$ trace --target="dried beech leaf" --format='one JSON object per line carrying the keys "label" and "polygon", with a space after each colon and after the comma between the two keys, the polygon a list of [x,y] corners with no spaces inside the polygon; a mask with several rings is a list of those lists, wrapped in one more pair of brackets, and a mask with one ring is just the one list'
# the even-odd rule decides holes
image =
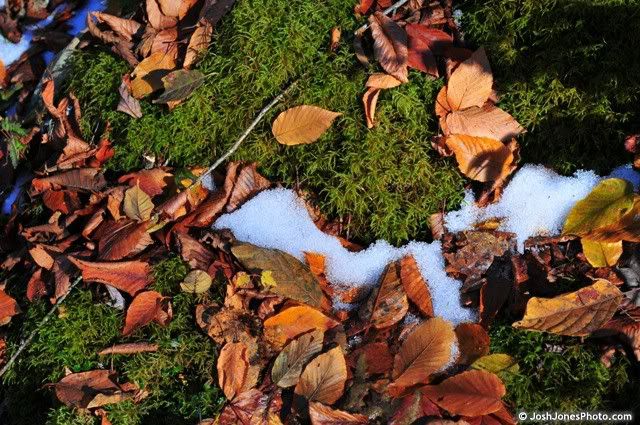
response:
{"label": "dried beech leaf", "polygon": [[504,385],[496,375],[485,371],[477,370],[470,370],[446,379],[438,385],[428,385],[422,388],[422,393],[439,406],[453,415],[461,415],[473,417],[490,414],[503,408],[502,399],[506,393]]}
{"label": "dried beech leaf", "polygon": [[273,134],[279,143],[286,145],[308,144],[316,141],[324,132],[328,130],[334,120],[343,114],[334,112],[312,105],[300,105],[281,112],[273,123],[272,128]]}
{"label": "dried beech leaf", "polygon": [[62,378],[58,383],[54,384],[55,392],[58,399],[67,406],[78,408],[86,408],[99,394],[110,395],[120,393],[121,389],[113,379],[111,372],[107,370],[93,370],[85,372],[69,374]]}
{"label": "dried beech leaf", "polygon": [[378,329],[387,328],[394,325],[404,318],[408,310],[408,300],[403,287],[400,276],[400,263],[396,261],[388,264],[381,277],[377,290],[372,291],[367,303],[361,311],[361,317],[366,320],[374,327]]}
{"label": "dried beech leaf", "polygon": [[506,354],[498,353],[494,353],[482,357],[473,362],[470,367],[474,369],[490,372],[500,376],[517,373],[519,370],[519,366],[516,360],[512,357]]}
{"label": "dried beech leaf", "polygon": [[523,319],[513,324],[514,327],[531,330],[544,331],[561,335],[574,336],[585,336],[596,330],[611,319],[622,299],[623,294],[616,286],[606,280],[598,280],[593,284],[570,293],[565,294],[549,299],[533,297],[528,301],[525,314]]}
{"label": "dried beech leaf", "polygon": [[404,83],[408,82],[408,75],[407,66],[408,58],[407,33],[390,18],[379,12],[377,12],[369,17],[369,21],[372,35],[374,40],[374,51],[375,57],[385,71],[399,80]]}
{"label": "dried beech leaf", "polygon": [[87,282],[97,282],[107,284],[133,296],[153,282],[151,266],[147,262],[139,261],[95,262],[82,260],[69,256],[69,260],[82,271],[82,279]]}
{"label": "dried beech leaf", "polygon": [[498,140],[462,135],[451,135],[446,138],[446,145],[454,152],[459,168],[464,175],[474,180],[482,182],[494,181],[502,179],[509,175],[516,167],[514,163],[515,159],[511,149]]}
{"label": "dried beech leaf", "polygon": [[396,87],[402,84],[398,79],[391,75],[383,73],[375,73],[370,75],[365,85],[368,88],[384,89],[388,89]]}
{"label": "dried beech leaf", "polygon": [[305,305],[290,307],[269,318],[264,321],[264,336],[266,340],[277,349],[281,349],[289,341],[301,335],[313,330],[317,330],[326,331],[337,326],[339,323],[315,309]]}
{"label": "dried beech leaf", "polygon": [[131,219],[140,222],[148,221],[151,217],[154,206],[150,197],[138,186],[134,186],[125,191],[123,203],[123,209],[126,215]]}
{"label": "dried beech leaf", "polygon": [[427,283],[423,278],[418,266],[413,256],[409,255],[401,259],[400,264],[400,277],[404,290],[410,301],[414,303],[418,309],[425,317],[429,318],[434,316],[432,300],[430,292]]}
{"label": "dried beech leaf", "polygon": [[395,357],[392,376],[394,380],[393,385],[399,387],[407,387],[421,383],[427,383],[430,375],[446,366],[450,361],[452,346],[456,338],[453,327],[450,323],[440,318],[432,318],[417,326],[402,344]]}
{"label": "dried beech leaf", "polygon": [[185,278],[183,282],[179,285],[184,292],[196,294],[201,294],[209,290],[212,284],[212,279],[210,275],[206,272],[202,270],[192,270]]}
{"label": "dried beech leaf", "polygon": [[472,363],[478,359],[489,354],[490,337],[482,326],[476,323],[460,323],[455,327],[455,332],[459,347],[459,353],[458,363],[467,365]]}
{"label": "dried beech leaf", "polygon": [[178,22],[177,18],[165,15],[160,8],[158,0],[146,0],[146,6],[147,18],[150,24],[154,29],[159,30],[175,27]]}
{"label": "dried beech leaf", "polygon": [[368,424],[369,420],[366,416],[359,414],[353,414],[340,410],[336,410],[317,402],[311,402],[309,405],[309,414],[312,425],[349,425]]}
{"label": "dried beech leaf", "polygon": [[272,382],[278,386],[284,388],[296,385],[303,368],[310,359],[316,354],[322,350],[324,334],[323,330],[319,329],[302,335],[296,339],[292,340],[280,353],[274,362],[271,374]]}
{"label": "dried beech leaf", "polygon": [[80,168],[59,172],[46,177],[32,179],[32,185],[36,192],[40,193],[48,190],[62,188],[68,188],[78,190],[95,191],[99,191],[106,186],[106,181],[102,173],[97,168]]}
{"label": "dried beech leaf", "polygon": [[99,238],[98,249],[100,259],[109,261],[120,260],[126,257],[132,256],[141,252],[154,242],[147,231],[148,223],[144,222],[140,223],[124,219],[110,226],[104,231],[105,235]]}
{"label": "dried beech leaf", "polygon": [[450,113],[452,109],[448,102],[447,95],[447,87],[443,86],[439,92],[436,99],[435,110],[436,115],[442,119],[446,117]]}
{"label": "dried beech leaf", "polygon": [[[134,98],[140,99],[164,87],[161,79],[171,71],[176,68],[176,64],[174,56],[171,52],[163,51],[156,51],[140,62],[132,72],[131,91]],[[155,0],[149,0],[147,4],[154,1]]]}
{"label": "dried beech leaf", "polygon": [[12,317],[20,312],[20,308],[14,298],[8,295],[4,290],[0,288],[0,326],[4,325],[10,322]]}
{"label": "dried beech leaf", "polygon": [[154,343],[140,342],[135,343],[126,343],[114,345],[97,353],[101,356],[106,355],[123,355],[136,354],[146,352],[155,352],[159,349],[159,345]]}
{"label": "dried beech leaf", "polygon": [[137,184],[148,196],[153,197],[162,194],[164,189],[171,181],[173,175],[163,168],[154,168],[147,170],[142,170],[124,175],[118,179],[118,183],[125,183],[134,188]]}
{"label": "dried beech leaf", "polygon": [[[389,425],[412,425],[421,418],[428,416],[437,418],[442,416],[439,407],[432,402],[419,391],[413,391],[408,395],[403,397],[389,421]],[[434,425],[451,425],[455,424],[453,421],[449,424],[445,422],[441,422],[432,419],[427,423]],[[470,425],[465,422],[460,423],[456,422],[460,425]]]}
{"label": "dried beech leaf", "polygon": [[154,322],[164,326],[172,319],[172,308],[168,297],[164,297],[159,293],[155,291],[146,291],[138,294],[133,300],[127,311],[125,321],[125,325],[122,333],[126,336],[135,330],[148,324]]}
{"label": "dried beech leaf", "polygon": [[491,104],[486,104],[480,108],[474,107],[459,111],[455,111],[446,116],[446,122],[447,132],[451,134],[457,134],[494,139],[506,142],[522,133],[524,130],[516,120],[511,115],[499,108]]}
{"label": "dried beech leaf", "polygon": [[126,19],[105,13],[96,11],[96,12],[89,12],[89,19],[93,18],[100,22],[107,24],[116,34],[128,41],[132,41],[134,36],[139,33],[142,27],[139,23],[131,19]]}
{"label": "dried beech leaf", "polygon": [[364,94],[362,99],[365,115],[367,127],[369,129],[374,127],[374,123],[376,107],[378,98],[379,97],[380,89],[374,88],[368,88]]}
{"label": "dried beech leaf", "polygon": [[623,252],[623,245],[622,241],[614,242],[602,242],[594,241],[582,238],[581,241],[583,252],[590,264],[594,267],[611,267],[616,265]]}
{"label": "dried beech leaf", "polygon": [[250,368],[247,347],[243,342],[226,343],[220,352],[217,360],[218,382],[228,400],[232,400],[238,395],[248,388],[245,388]]}
{"label": "dried beech leaf", "polygon": [[340,347],[336,347],[320,355],[313,359],[305,368],[295,388],[295,393],[304,397],[310,402],[316,401],[321,403],[330,405],[337,401],[343,394],[347,376],[347,369],[344,355]]}
{"label": "dried beech leaf", "polygon": [[122,81],[120,85],[118,90],[120,97],[119,102],[116,109],[117,111],[125,113],[134,118],[141,118],[143,114],[142,113],[141,106],[138,100],[132,96],[130,86],[130,78],[128,74],[126,74],[122,77]]}
{"label": "dried beech leaf", "polygon": [[492,91],[493,79],[491,69],[484,49],[481,48],[476,51],[466,60],[458,66],[449,79],[447,86],[447,100],[453,111],[461,110],[475,106],[480,107],[487,101]]}
{"label": "dried beech leaf", "polygon": [[199,59],[204,53],[208,47],[213,33],[213,26],[205,20],[200,20],[190,38],[183,66],[186,69],[190,69]]}

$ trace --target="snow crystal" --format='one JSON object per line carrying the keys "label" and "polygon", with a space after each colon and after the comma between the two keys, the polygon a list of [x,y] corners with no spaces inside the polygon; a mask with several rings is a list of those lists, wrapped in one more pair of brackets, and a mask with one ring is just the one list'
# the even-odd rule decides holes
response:
{"label": "snow crystal", "polygon": [[524,165],[514,176],[499,201],[484,208],[477,207],[470,192],[466,193],[462,209],[445,214],[445,227],[450,231],[459,231],[473,228],[473,224],[495,218],[502,220],[498,230],[516,233],[518,240],[518,247],[522,250],[525,240],[532,236],[543,235],[554,235],[560,232],[566,216],[575,203],[586,196],[601,178],[592,171],[578,171],[571,177],[562,176],[542,166],[536,165]]}

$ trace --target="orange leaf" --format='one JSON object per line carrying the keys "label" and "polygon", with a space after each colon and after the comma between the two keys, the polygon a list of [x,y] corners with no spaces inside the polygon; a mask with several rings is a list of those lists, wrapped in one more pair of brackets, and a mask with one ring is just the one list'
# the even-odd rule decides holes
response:
{"label": "orange leaf", "polygon": [[61,379],[58,383],[54,384],[55,392],[58,399],[67,406],[79,408],[86,408],[98,395],[108,395],[121,393],[121,389],[113,379],[111,372],[107,370],[92,370],[90,371],[70,374]]}
{"label": "orange leaf", "polygon": [[320,330],[325,331],[338,325],[339,323],[315,309],[305,305],[301,305],[288,308],[273,316],[264,321],[264,336],[267,341],[277,349],[283,348],[287,342],[311,330]]}
{"label": "orange leaf", "polygon": [[363,309],[363,318],[368,319],[372,326],[378,329],[387,328],[397,323],[404,318],[408,310],[408,301],[400,277],[400,263],[396,261],[389,264],[386,268],[381,277],[378,289],[373,291]]}
{"label": "orange leaf", "polygon": [[454,153],[460,169],[464,175],[474,180],[482,182],[494,181],[507,177],[515,168],[515,157],[512,149],[498,140],[462,135],[451,135],[446,138],[446,144]]}
{"label": "orange leaf", "polygon": [[163,13],[160,8],[157,0],[146,0],[146,8],[147,16],[149,23],[154,29],[159,30],[175,27],[178,21],[175,17],[168,16]]}
{"label": "orange leaf", "polygon": [[366,372],[372,375],[375,374],[387,373],[392,367],[394,359],[391,354],[387,343],[383,342],[373,342],[358,348],[349,354],[349,363],[352,368],[355,368],[361,356],[364,356],[364,360],[366,364]]}
{"label": "orange leaf", "polygon": [[118,183],[126,183],[133,187],[137,185],[148,195],[152,197],[162,194],[165,187],[171,183],[173,175],[168,172],[166,168],[155,168],[147,170],[142,170],[124,175],[118,179]]}
{"label": "orange leaf", "polygon": [[295,389],[296,394],[306,397],[309,402],[316,401],[326,404],[331,404],[338,400],[342,395],[347,377],[347,370],[344,356],[340,347],[336,347],[320,355],[311,361],[304,370]]}
{"label": "orange leaf", "polygon": [[490,338],[486,331],[481,325],[474,323],[461,323],[455,327],[455,333],[458,341],[460,354],[458,361],[459,363],[467,365],[472,363],[479,358],[488,354],[489,354],[489,350]]}
{"label": "orange leaf", "polygon": [[123,335],[128,335],[137,329],[146,325],[152,321],[164,326],[172,319],[172,308],[168,297],[164,297],[159,293],[155,291],[147,291],[139,294],[134,298],[127,310]]}
{"label": "orange leaf", "polygon": [[381,89],[373,88],[368,88],[364,94],[362,99],[365,115],[366,120],[367,128],[373,128],[374,126],[375,113],[377,104],[378,97]]}
{"label": "orange leaf", "polygon": [[[162,50],[153,53],[148,57],[141,61],[132,72],[131,91],[134,98],[140,99],[164,87],[163,86],[162,78],[172,70],[176,68],[176,64],[174,56],[171,51]],[[148,0],[147,4],[155,2],[153,0]]]}
{"label": "orange leaf", "polygon": [[190,37],[184,62],[184,68],[189,69],[193,66],[207,49],[211,40],[213,31],[213,27],[207,20],[200,20],[196,26],[194,31]]}
{"label": "orange leaf", "polygon": [[227,399],[232,400],[238,395],[254,386],[257,380],[257,373],[250,373],[251,368],[249,363],[248,350],[246,345],[241,342],[233,342],[225,345],[220,352],[217,362],[218,379],[219,385],[222,389]]}
{"label": "orange leaf", "polygon": [[448,133],[453,134],[460,134],[477,137],[482,137],[499,140],[504,142],[508,141],[522,133],[524,130],[516,120],[508,113],[490,103],[488,103],[483,106],[478,108],[474,107],[461,111],[455,111],[446,116],[446,125]]}
{"label": "orange leaf", "polygon": [[114,345],[97,353],[101,356],[103,355],[116,354],[122,355],[129,354],[135,354],[145,352],[156,352],[159,348],[158,344],[142,342],[137,343],[126,343]]}
{"label": "orange leaf", "polygon": [[448,114],[450,113],[452,109],[448,102],[447,95],[447,87],[443,86],[439,92],[436,99],[435,110],[436,115],[442,119]]}
{"label": "orange leaf", "polygon": [[116,222],[104,223],[96,235],[99,240],[98,246],[99,252],[99,258],[102,260],[120,260],[126,257],[134,255],[144,250],[147,246],[151,245],[153,241],[147,232],[148,222],[138,223],[127,219]]}
{"label": "orange leaf", "polygon": [[455,340],[455,335],[453,327],[450,323],[440,318],[432,318],[417,326],[401,345],[399,352],[395,356],[392,376],[394,380],[393,385],[397,387],[405,387],[428,382],[430,375],[438,371],[448,364],[450,360],[452,347]]}
{"label": "orange leaf", "polygon": [[280,144],[289,145],[307,144],[312,143],[321,137],[323,133],[329,129],[335,119],[343,114],[341,114],[312,105],[301,105],[289,109],[279,114],[272,126],[272,133]]}
{"label": "orange leaf", "polygon": [[82,277],[84,281],[90,282],[92,281],[110,285],[118,289],[131,295],[134,295],[149,285],[153,280],[151,266],[146,262],[137,260],[133,261],[105,262],[94,262],[82,260],[69,256],[69,260],[82,271]]}
{"label": "orange leaf", "polygon": [[387,89],[397,87],[403,83],[391,75],[383,73],[375,73],[370,75],[364,87],[370,88],[383,89]]}
{"label": "orange leaf", "polygon": [[400,276],[403,287],[410,301],[412,301],[424,316],[429,318],[434,316],[433,306],[431,297],[427,283],[423,278],[416,262],[413,256],[409,255],[401,259],[400,264]]}
{"label": "orange leaf", "polygon": [[369,17],[370,26],[374,42],[374,52],[376,59],[385,71],[402,82],[408,82],[408,77],[407,64],[408,60],[407,33],[390,18],[379,12],[377,12]]}
{"label": "orange leaf", "polygon": [[14,298],[8,295],[4,290],[5,289],[0,289],[0,326],[9,323],[12,317],[20,312],[20,308]]}
{"label": "orange leaf", "polygon": [[485,371],[477,370],[471,370],[451,377],[434,386],[429,385],[422,388],[422,393],[438,405],[453,415],[463,415],[472,417],[490,414],[501,409],[503,405],[501,399],[506,393],[503,383],[496,375]]}
{"label": "orange leaf", "polygon": [[359,414],[353,414],[340,410],[336,410],[317,402],[311,402],[309,405],[309,414],[312,425],[347,425],[368,424],[369,422],[366,416]]}
{"label": "orange leaf", "polygon": [[454,111],[464,109],[475,106],[480,107],[486,102],[491,93],[493,82],[492,72],[487,58],[484,49],[481,48],[476,51],[466,60],[458,66],[449,79],[447,86],[447,96],[448,102]]}

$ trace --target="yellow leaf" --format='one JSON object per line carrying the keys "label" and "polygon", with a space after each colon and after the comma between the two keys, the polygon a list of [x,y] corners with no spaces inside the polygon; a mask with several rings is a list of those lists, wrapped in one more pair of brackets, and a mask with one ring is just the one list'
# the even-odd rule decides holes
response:
{"label": "yellow leaf", "polygon": [[301,105],[287,110],[278,115],[272,126],[272,131],[279,143],[286,145],[291,145],[306,144],[314,142],[329,128],[334,120],[342,114],[330,111],[316,106],[308,105]]}
{"label": "yellow leaf", "polygon": [[589,262],[594,267],[603,267],[614,266],[618,261],[623,251],[623,245],[621,240],[616,242],[599,242],[583,238],[581,241],[584,254]]}
{"label": "yellow leaf", "polygon": [[528,301],[523,320],[513,323],[513,327],[539,331],[544,331],[561,335],[574,336],[585,336],[598,329],[613,316],[623,296],[622,292],[614,285],[606,280],[598,280],[594,284],[580,289],[574,292],[568,293],[549,299],[534,297]]}
{"label": "yellow leaf", "polygon": [[625,180],[616,178],[612,178],[601,181],[591,192],[588,196],[576,203],[568,215],[564,223],[563,234],[571,234],[579,236],[585,236],[590,232],[598,228],[616,223],[621,219],[625,212],[632,208],[634,199],[633,190],[633,186]]}
{"label": "yellow leaf", "polygon": [[126,190],[125,192],[123,204],[123,209],[127,217],[133,220],[140,222],[150,220],[154,205],[150,197],[144,191],[140,189],[139,184]]}
{"label": "yellow leaf", "polygon": [[186,276],[184,280],[180,285],[182,290],[189,293],[200,294],[205,292],[211,287],[212,283],[212,279],[210,275],[206,272],[201,270],[193,270]]}
{"label": "yellow leaf", "polygon": [[498,140],[486,138],[463,135],[451,135],[446,138],[446,144],[454,153],[460,169],[463,174],[472,179],[482,182],[494,181],[507,177],[515,168],[515,159],[512,149]]}
{"label": "yellow leaf", "polygon": [[502,377],[508,374],[516,374],[519,370],[519,366],[516,360],[507,354],[495,353],[481,357],[471,364],[471,369],[484,370],[490,372]]}
{"label": "yellow leaf", "polygon": [[250,276],[245,272],[240,271],[235,274],[237,275],[234,275],[233,280],[234,287],[239,288],[246,288],[251,287],[251,283]]}
{"label": "yellow leaf", "polygon": [[262,287],[268,290],[270,290],[276,287],[277,283],[274,277],[273,276],[272,271],[268,270],[263,270],[261,274],[261,283]]}
{"label": "yellow leaf", "polygon": [[140,99],[150,94],[159,89],[163,88],[162,78],[172,70],[176,68],[175,56],[169,52],[162,50],[154,53],[140,62],[132,72],[131,89],[132,94],[136,99]]}

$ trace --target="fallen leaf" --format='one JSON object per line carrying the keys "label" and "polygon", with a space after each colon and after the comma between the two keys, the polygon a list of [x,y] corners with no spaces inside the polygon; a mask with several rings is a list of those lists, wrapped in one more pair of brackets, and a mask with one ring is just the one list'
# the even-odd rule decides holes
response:
{"label": "fallen leaf", "polygon": [[93,238],[98,240],[99,259],[109,261],[118,260],[135,255],[141,252],[154,242],[151,237],[147,232],[148,222],[139,223],[126,219],[115,222],[109,222],[102,225],[95,233]]}
{"label": "fallen leaf", "polygon": [[322,296],[322,292],[318,282],[307,266],[299,261],[294,257],[282,251],[262,248],[246,243],[236,243],[231,249],[233,254],[242,264],[246,268],[252,270],[270,270],[277,285],[269,291],[273,293],[305,303],[315,307],[320,307]]}
{"label": "fallen leaf", "polygon": [[179,252],[183,260],[187,262],[191,268],[207,271],[214,260],[214,254],[205,246],[197,240],[188,234],[180,232],[175,234],[178,245]]}
{"label": "fallen leaf", "polygon": [[369,17],[369,21],[372,35],[374,40],[374,51],[375,57],[385,71],[399,80],[404,83],[408,82],[408,75],[407,66],[408,58],[407,33],[390,18],[379,12],[377,12]]}
{"label": "fallen leaf", "polygon": [[456,339],[453,327],[450,323],[440,318],[432,318],[418,325],[402,344],[394,359],[394,363],[392,376],[394,380],[392,385],[396,387],[408,387],[416,384],[428,382],[430,375],[445,367],[451,360],[452,347]]}
{"label": "fallen leaf", "polygon": [[334,27],[331,29],[330,36],[330,45],[329,50],[332,52],[336,52],[339,46],[341,37],[341,31],[340,27]]}
{"label": "fallen leaf", "polygon": [[506,142],[519,135],[525,130],[522,127],[511,115],[492,104],[486,104],[481,107],[473,107],[460,111],[454,111],[446,116],[446,123],[447,133],[464,135],[498,140]]}
{"label": "fallen leaf", "polygon": [[372,342],[353,350],[349,355],[349,364],[355,368],[358,361],[365,361],[366,371],[369,375],[380,374],[385,374],[391,370],[394,359],[390,351],[387,343],[383,342]]}
{"label": "fallen leaf", "polygon": [[432,52],[436,55],[443,55],[449,48],[453,46],[453,37],[445,32],[436,28],[432,28],[424,24],[408,23],[405,27],[408,37],[418,39]]}
{"label": "fallen leaf", "polygon": [[[38,268],[31,276],[27,285],[26,295],[28,300],[30,301],[41,298],[47,295],[47,287],[42,275],[42,268]],[[3,323],[2,313],[0,313],[0,323]],[[3,310],[1,306],[3,302],[0,302],[0,311]]]}
{"label": "fallen leaf", "polygon": [[221,413],[216,423],[222,424],[273,425],[279,425],[279,422],[268,422],[263,419],[268,418],[273,416],[277,418],[277,414],[282,406],[282,401],[280,397],[274,397],[270,394],[265,394],[256,389],[251,389],[240,394],[233,400],[229,403]]}
{"label": "fallen leaf", "polygon": [[123,209],[126,215],[131,219],[140,222],[148,221],[151,217],[154,206],[151,198],[137,185],[126,190],[124,196],[123,205]]}
{"label": "fallen leaf", "polygon": [[437,385],[427,385],[421,389],[422,393],[439,406],[453,415],[463,415],[472,417],[490,414],[501,409],[503,405],[501,400],[506,393],[504,385],[496,375],[485,371],[477,370],[471,370],[448,378]]}
{"label": "fallen leaf", "polygon": [[593,241],[583,238],[581,240],[583,252],[590,264],[594,267],[608,267],[615,266],[623,252],[623,245],[622,241],[614,242],[603,242]]}
{"label": "fallen leaf", "polygon": [[492,91],[493,79],[491,69],[487,58],[484,49],[481,48],[476,51],[466,60],[460,64],[452,74],[447,83],[447,100],[453,111],[461,110],[472,107],[481,107],[488,99]]}
{"label": "fallen leaf", "polygon": [[388,265],[381,276],[377,289],[373,290],[367,302],[360,312],[361,318],[365,319],[369,324],[377,329],[383,329],[394,325],[404,318],[408,310],[408,300],[403,287],[400,276],[400,264],[397,260]]}
{"label": "fallen leaf", "polygon": [[367,127],[369,129],[374,127],[375,114],[377,103],[378,98],[380,93],[380,89],[374,88],[368,88],[364,94],[362,99],[365,115]]}
{"label": "fallen leaf", "polygon": [[189,69],[197,62],[207,49],[213,33],[213,27],[207,20],[200,20],[196,26],[194,31],[190,37],[183,65],[185,69]]}
{"label": "fallen leaf", "polygon": [[238,173],[232,188],[230,192],[226,207],[226,212],[233,212],[245,202],[251,198],[256,194],[270,187],[272,183],[257,171],[257,162],[247,164],[238,164]]}
{"label": "fallen leaf", "polygon": [[530,330],[544,331],[561,335],[574,336],[585,336],[596,330],[611,319],[622,299],[623,294],[615,285],[605,280],[599,280],[592,284],[574,292],[568,293],[549,299],[533,297],[528,301],[524,318],[520,321],[513,323],[514,327]]}
{"label": "fallen leaf", "polygon": [[172,308],[168,297],[164,297],[159,293],[155,291],[146,291],[138,294],[133,300],[126,313],[125,324],[122,334],[126,336],[135,330],[152,322],[158,323],[159,325],[164,326],[172,319]]}
{"label": "fallen leaf", "polygon": [[[174,56],[170,52],[162,51],[157,51],[140,62],[132,72],[131,88],[131,92],[134,98],[140,99],[162,88],[163,87],[162,78],[175,68],[176,64]],[[154,0],[148,0],[146,4],[154,3]]]}
{"label": "fallen leaf", "polygon": [[415,259],[411,254],[402,258],[400,262],[400,277],[405,292],[410,300],[426,318],[430,318],[434,316],[433,306],[430,292],[427,283],[423,278]]}
{"label": "fallen leaf", "polygon": [[248,350],[245,344],[240,342],[225,344],[220,352],[217,362],[218,379],[219,385],[228,400],[233,400],[236,396],[249,389],[256,383],[250,383],[249,375],[250,367],[248,354]]}
{"label": "fallen leaf", "polygon": [[339,323],[315,309],[305,305],[290,307],[269,318],[264,321],[264,336],[267,341],[277,349],[281,349],[289,341],[312,330],[317,330],[326,331],[339,325]]}
{"label": "fallen leaf", "polygon": [[336,410],[317,402],[311,402],[309,405],[309,414],[312,425],[347,425],[368,424],[369,420],[366,416],[359,414],[353,414],[340,410]]}
{"label": "fallen leaf", "polygon": [[322,350],[324,335],[323,329],[318,329],[302,335],[290,342],[279,354],[273,364],[271,375],[273,383],[282,388],[284,388],[296,385],[304,367],[313,356]]}
{"label": "fallen leaf", "polygon": [[142,353],[147,352],[155,352],[159,349],[159,345],[154,343],[140,342],[135,343],[126,343],[114,345],[99,352],[98,353],[99,356],[108,355],[125,355]]}
{"label": "fallen leaf", "polygon": [[137,260],[131,261],[107,262],[94,262],[82,260],[74,257],[68,257],[70,261],[82,271],[82,279],[87,282],[97,282],[110,285],[118,289],[131,295],[136,294],[153,282],[152,271],[150,265],[146,262]]}
{"label": "fallen leaf", "polygon": [[18,304],[13,297],[9,296],[4,290],[5,289],[0,288],[0,326],[10,323],[12,317],[20,313],[20,309]]}
{"label": "fallen leaf", "polygon": [[143,114],[142,113],[141,106],[138,100],[132,96],[130,87],[131,83],[129,74],[124,74],[122,80],[118,90],[120,98],[116,110],[127,114],[134,118],[141,118]]}
{"label": "fallen leaf", "polygon": [[443,86],[438,93],[436,98],[435,111],[436,115],[442,119],[446,117],[452,110],[452,109],[448,102],[447,95],[447,86]]}
{"label": "fallen leaf", "polygon": [[398,79],[391,75],[383,73],[375,73],[370,75],[364,87],[370,88],[383,89],[388,89],[396,87],[402,84]]}
{"label": "fallen leaf", "polygon": [[343,114],[334,112],[312,105],[300,105],[281,112],[273,123],[272,128],[273,134],[279,143],[286,145],[291,145],[306,144],[314,142],[329,128],[334,120]]}
{"label": "fallen leaf", "polygon": [[201,294],[209,290],[212,284],[212,279],[210,275],[206,272],[202,270],[192,270],[185,278],[183,282],[179,285],[184,292],[196,294]]}
{"label": "fallen leaf", "polygon": [[[413,391],[408,395],[403,397],[393,413],[389,419],[389,425],[411,425],[425,416],[437,418],[442,416],[439,407],[423,395],[421,391]],[[427,423],[431,424],[436,423],[432,420]]]}
{"label": "fallen leaf", "polygon": [[106,181],[102,173],[97,168],[80,168],[59,172],[46,177],[32,179],[32,185],[37,194],[48,190],[66,188],[78,190],[93,191],[101,191],[106,185]]}
{"label": "fallen leaf", "polygon": [[117,35],[129,41],[132,41],[135,35],[138,34],[142,27],[139,23],[131,19],[126,19],[98,11],[89,12],[89,19],[95,19],[99,22],[107,24]]}
{"label": "fallen leaf", "polygon": [[[598,333],[604,332],[607,334],[612,333],[617,335],[632,351],[635,357],[636,361],[640,361],[640,317],[636,318],[627,313],[614,318],[613,318],[603,325],[601,329],[598,330]],[[640,314],[640,308],[636,307],[636,309]]]}
{"label": "fallen leaf", "polygon": [[512,151],[499,140],[461,135],[452,135],[446,138],[446,145],[454,152],[459,168],[464,175],[474,180],[482,182],[494,181],[502,179],[509,175],[517,167],[514,163],[515,159]]}
{"label": "fallen leaf", "polygon": [[203,84],[206,78],[206,76],[199,71],[193,70],[180,69],[171,72],[162,78],[162,80],[164,91],[158,98],[153,100],[153,103],[167,103],[185,100],[189,95]]}
{"label": "fallen leaf", "polygon": [[336,347],[320,355],[313,359],[305,368],[295,388],[295,393],[304,397],[310,402],[316,401],[321,403],[330,405],[337,401],[343,394],[347,376],[347,369],[345,360],[341,347]]}
{"label": "fallen leaf", "polygon": [[154,168],[146,170],[142,170],[124,175],[118,179],[118,183],[126,183],[132,187],[139,186],[148,196],[153,197],[162,194],[166,186],[171,183],[171,178],[174,176],[164,168]]}
{"label": "fallen leaf", "polygon": [[175,27],[178,22],[177,18],[168,16],[163,13],[159,6],[158,0],[146,0],[146,8],[147,16],[149,23],[154,29],[159,30]]}
{"label": "fallen leaf", "polygon": [[460,364],[468,365],[480,358],[489,354],[490,342],[490,338],[485,329],[480,324],[464,322],[457,325],[455,329],[455,332],[458,343],[459,352],[460,352],[458,360]]}
{"label": "fallen leaf", "polygon": [[519,370],[519,366],[516,360],[512,357],[506,354],[500,353],[495,353],[493,354],[486,355],[474,361],[470,366],[473,369],[487,371],[502,377],[511,374],[516,374]]}
{"label": "fallen leaf", "polygon": [[70,407],[81,408],[87,408],[99,394],[111,395],[120,393],[121,389],[114,381],[111,372],[107,370],[93,370],[85,372],[68,374],[53,386],[57,397],[61,402]]}

